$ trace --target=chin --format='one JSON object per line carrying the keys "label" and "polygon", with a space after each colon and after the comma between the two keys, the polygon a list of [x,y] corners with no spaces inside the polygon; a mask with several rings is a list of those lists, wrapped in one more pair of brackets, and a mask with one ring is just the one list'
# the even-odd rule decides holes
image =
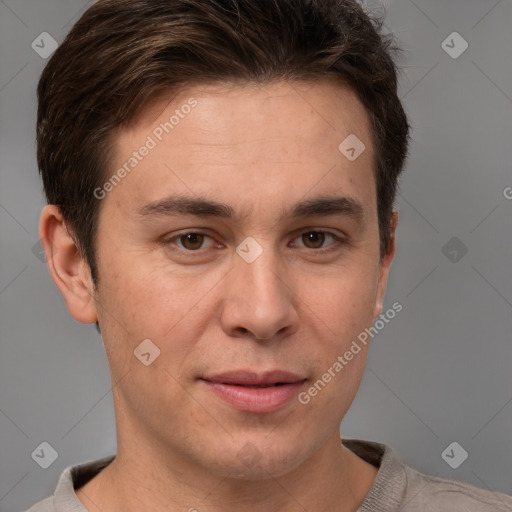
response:
{"label": "chin", "polygon": [[226,449],[222,450],[211,469],[219,474],[226,477],[249,481],[266,480],[282,476],[291,472],[307,459],[308,455],[302,446],[291,447],[285,443],[280,443],[276,438],[276,444],[270,444],[253,440],[241,445],[240,449],[233,451]]}

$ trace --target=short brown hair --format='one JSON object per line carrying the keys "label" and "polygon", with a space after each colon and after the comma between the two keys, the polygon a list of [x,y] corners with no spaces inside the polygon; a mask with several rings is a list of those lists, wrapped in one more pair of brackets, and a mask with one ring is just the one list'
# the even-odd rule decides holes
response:
{"label": "short brown hair", "polygon": [[266,83],[276,80],[312,81],[324,77],[337,77],[352,88],[369,113],[376,158],[375,164],[381,257],[387,253],[390,239],[388,228],[400,174],[406,160],[410,126],[397,93],[397,68],[391,53],[399,51],[392,35],[382,33],[383,20],[369,14],[354,0],[99,0],[84,13],[48,62],[38,83],[37,158],[48,202],[59,207],[81,253],[90,267],[94,284],[99,283],[94,250],[100,203],[92,192],[108,177],[115,129],[129,124],[151,100],[166,91],[177,91],[189,84],[235,81]]}

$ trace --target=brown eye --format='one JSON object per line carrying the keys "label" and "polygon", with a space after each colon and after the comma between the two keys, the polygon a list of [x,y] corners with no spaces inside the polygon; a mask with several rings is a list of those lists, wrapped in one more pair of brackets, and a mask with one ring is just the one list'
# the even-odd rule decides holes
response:
{"label": "brown eye", "polygon": [[346,244],[345,240],[333,233],[320,230],[313,230],[304,232],[296,238],[297,247],[308,249],[310,254],[318,254],[316,255],[326,254],[332,251],[341,250]]}
{"label": "brown eye", "polygon": [[190,250],[195,250],[200,249],[202,244],[204,240],[204,235],[199,233],[188,233],[179,236],[179,240],[181,241],[184,248]]}
{"label": "brown eye", "polygon": [[176,251],[182,254],[186,254],[190,256],[192,252],[198,252],[197,256],[203,255],[209,249],[220,248],[213,238],[205,233],[197,231],[188,231],[186,232],[179,233],[171,237],[162,237],[161,243],[167,250]]}
{"label": "brown eye", "polygon": [[305,243],[306,247],[315,249],[322,248],[323,244],[325,240],[325,233],[317,231],[313,231],[311,232],[307,232],[302,235],[302,241]]}

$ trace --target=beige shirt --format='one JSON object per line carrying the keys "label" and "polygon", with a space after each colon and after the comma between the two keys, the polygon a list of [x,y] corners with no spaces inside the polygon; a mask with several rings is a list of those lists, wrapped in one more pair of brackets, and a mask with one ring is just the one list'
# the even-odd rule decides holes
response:
{"label": "beige shirt", "polygon": [[[390,447],[380,443],[354,439],[343,439],[342,444],[360,457],[379,469],[372,486],[356,512],[512,512],[512,497],[498,492],[482,489],[467,483],[426,474],[404,463]],[[63,471],[53,496],[38,502],[26,512],[88,512],[77,497],[75,490],[89,481],[114,459],[115,455],[69,467]]]}

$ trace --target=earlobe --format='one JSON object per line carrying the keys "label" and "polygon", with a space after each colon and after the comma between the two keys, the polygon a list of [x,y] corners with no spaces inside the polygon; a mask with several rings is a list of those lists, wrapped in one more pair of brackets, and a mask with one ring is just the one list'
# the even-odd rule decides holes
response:
{"label": "earlobe", "polygon": [[79,251],[69,232],[59,209],[56,205],[47,205],[42,210],[39,227],[39,235],[45,251],[48,268],[53,279],[63,296],[72,317],[76,320],[83,323],[95,323],[98,319],[93,295],[94,289],[89,267],[81,256]]}
{"label": "earlobe", "polygon": [[390,234],[390,241],[388,251],[380,264],[380,270],[376,297],[373,314],[373,318],[377,318],[382,313],[383,307],[383,302],[387,285],[387,281],[391,264],[395,253],[396,247],[395,237],[398,220],[398,212],[393,209],[389,224]]}

